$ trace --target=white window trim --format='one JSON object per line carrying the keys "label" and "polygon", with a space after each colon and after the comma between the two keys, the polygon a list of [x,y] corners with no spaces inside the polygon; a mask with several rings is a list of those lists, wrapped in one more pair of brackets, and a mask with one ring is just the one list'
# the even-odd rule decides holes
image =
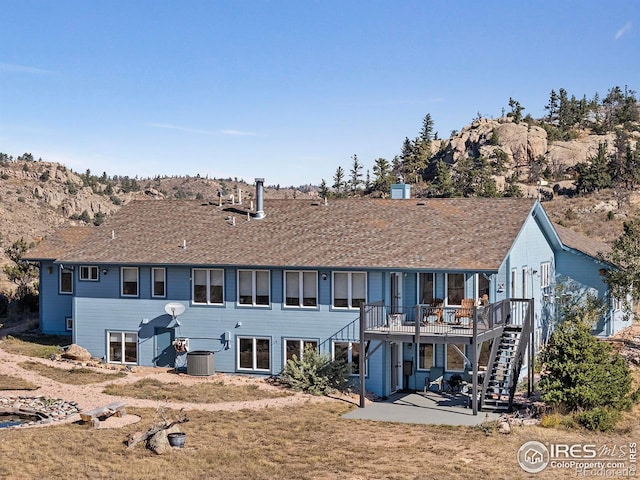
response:
{"label": "white window trim", "polygon": [[[283,308],[291,308],[295,309],[299,308],[310,309],[319,309],[318,276],[318,271],[302,270],[285,270],[283,277],[283,290],[284,294],[283,303]],[[291,305],[287,304],[287,273],[297,273],[299,276],[299,305]],[[304,305],[304,273],[311,273],[315,275],[314,284],[316,305],[312,306],[308,306]]]}
{"label": "white window trim", "polygon": [[[219,306],[224,305],[225,301],[225,273],[224,269],[214,268],[192,268],[192,279],[195,279],[195,272],[198,271],[205,271],[206,275],[206,302],[195,302],[195,280],[191,281],[191,301],[193,305],[214,305]],[[212,271],[216,271],[221,272],[222,276],[222,297],[221,302],[211,302],[210,293],[211,281],[211,277],[210,275]]]}
{"label": "white window trim", "polygon": [[[354,365],[353,358],[353,345],[359,343],[355,341],[333,341],[331,345],[332,349],[331,356],[333,361],[335,361],[335,348],[336,344],[348,344],[347,349],[347,364]],[[368,374],[368,359],[365,359],[365,376],[369,375]],[[355,377],[359,376],[359,373],[351,373],[350,376]],[[359,363],[358,366],[359,369]]]}
{"label": "white window trim", "polygon": [[73,318],[71,317],[65,317],[65,327],[66,331],[72,331],[73,329]]}
{"label": "white window trim", "polygon": [[[258,308],[270,308],[271,304],[272,297],[271,290],[271,274],[270,270],[254,269],[239,269],[236,276],[237,282],[237,297],[236,302],[239,307]],[[240,302],[240,272],[251,272],[252,276],[252,304],[244,303]],[[268,276],[268,288],[269,302],[265,305],[256,303],[257,291],[257,272],[267,272]]]}
{"label": "white window trim", "polygon": [[[162,267],[152,267],[151,270],[151,294],[152,298],[166,298],[167,294],[166,268]],[[156,295],[154,291],[155,287],[155,271],[162,271],[163,280],[164,288],[164,295]]]}
{"label": "white window trim", "polygon": [[[122,297],[135,298],[139,297],[140,293],[139,269],[138,267],[137,267],[121,267],[120,272],[120,293]],[[136,274],[136,281],[137,289],[136,287],[137,292],[135,295],[129,294],[124,294],[124,270],[135,270]]]}
{"label": "white window trim", "polygon": [[287,361],[287,346],[288,342],[298,342],[298,349],[302,357],[304,353],[304,342],[316,342],[316,349],[318,349],[320,343],[318,339],[302,338],[283,338],[283,365],[286,365]]}
{"label": "white window trim", "polygon": [[[365,296],[364,301],[366,304],[368,296],[368,277],[367,272],[361,271],[334,271],[332,274],[332,285],[331,292],[332,296],[331,303],[331,308],[338,310],[359,310],[359,307],[352,307],[353,299],[353,283],[352,279],[354,274],[363,274],[365,278],[364,292]],[[347,285],[347,307],[339,307],[335,306],[335,274],[348,274]]]}
{"label": "white window trim", "polygon": [[445,274],[445,306],[460,306],[463,304],[459,303],[457,304],[449,303],[449,292],[448,288],[449,278],[450,275],[463,275],[463,292],[461,300],[466,298],[466,283],[468,278],[465,273],[457,272],[451,272]]}
{"label": "white window trim", "polygon": [[551,262],[542,262],[540,266],[540,287],[543,289],[551,287]]}
{"label": "white window trim", "polygon": [[[73,293],[73,284],[74,280],[73,275],[73,270],[65,268],[63,268],[59,270],[59,291],[58,289],[59,294],[64,295],[72,295]],[[63,273],[69,273],[71,276],[71,290],[69,291],[63,291],[62,288],[62,279]]]}
{"label": "white window trim", "polygon": [[[418,365],[416,369],[418,371],[429,371],[430,369],[435,367],[436,355],[436,344],[432,343],[422,343],[418,345]],[[432,358],[431,367],[427,368],[424,368],[419,365],[420,357],[420,345],[431,345],[432,347]]]}
{"label": "white window trim", "polygon": [[[236,339],[236,363],[238,371],[253,372],[264,372],[266,373],[271,372],[271,357],[273,345],[273,340],[269,337],[263,337],[241,336],[237,336]],[[257,368],[257,356],[256,341],[258,340],[265,340],[269,341],[269,368],[265,369]],[[240,340],[252,340],[252,368],[240,367]]]}
{"label": "white window trim", "polygon": [[[139,339],[138,332],[132,331],[125,331],[109,330],[106,332],[107,346],[106,355],[107,359],[107,363],[124,364],[133,365],[137,365],[139,357]],[[115,361],[110,358],[110,334],[120,334],[122,337],[122,361]],[[128,334],[132,334],[136,336],[136,362],[125,362],[125,336]]]}
{"label": "white window trim", "polygon": [[522,282],[521,297],[518,298],[520,298],[527,299],[529,295],[529,280],[530,270],[527,266],[523,266],[521,272],[522,278]]}
{"label": "white window trim", "polygon": [[432,281],[432,290],[431,294],[433,299],[437,298],[436,295],[436,277],[435,272],[419,272],[417,276],[417,298],[421,301],[423,291],[423,287],[421,279],[423,275],[431,275],[433,280]]}
{"label": "white window trim", "polygon": [[517,296],[518,282],[518,272],[517,268],[513,268],[511,269],[510,288],[509,297],[514,298],[518,298]]}
{"label": "white window trim", "polygon": [[[90,281],[97,282],[99,279],[99,271],[98,266],[84,265],[79,267],[79,281]],[[83,272],[88,272],[88,277],[83,276]],[[95,272],[95,278],[94,274]]]}

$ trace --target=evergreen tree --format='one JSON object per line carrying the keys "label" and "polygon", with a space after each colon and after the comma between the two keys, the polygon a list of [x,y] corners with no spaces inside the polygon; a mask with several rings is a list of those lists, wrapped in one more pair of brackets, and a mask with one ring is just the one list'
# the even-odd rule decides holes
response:
{"label": "evergreen tree", "polygon": [[335,194],[339,197],[344,196],[344,191],[346,187],[344,170],[340,165],[336,170],[333,178],[334,182],[332,187],[333,187]]}
{"label": "evergreen tree", "polygon": [[430,114],[427,112],[423,120],[422,128],[420,132],[420,138],[425,144],[430,145],[433,138],[433,133],[434,123]]}
{"label": "evergreen tree", "polygon": [[329,189],[326,182],[324,178],[321,180],[320,187],[320,193],[321,197],[325,199],[329,197]]}
{"label": "evergreen tree", "polygon": [[613,244],[610,252],[601,258],[614,266],[610,269],[606,269],[604,279],[609,288],[611,296],[621,302],[627,317],[634,317],[632,306],[640,303],[640,217],[636,217],[624,223],[623,233]]}
{"label": "evergreen tree", "polygon": [[349,185],[352,195],[357,195],[360,193],[362,184],[362,170],[363,166],[359,161],[355,153],[352,157],[352,167],[350,171],[350,176]]}
{"label": "evergreen tree", "polygon": [[435,175],[430,187],[430,195],[432,196],[448,198],[455,196],[456,192],[452,179],[450,167],[442,160],[438,160],[435,165]]}
{"label": "evergreen tree", "polygon": [[607,156],[607,142],[599,144],[597,155],[591,158],[589,162],[581,162],[574,166],[578,177],[575,182],[577,193],[589,193],[613,186]]}
{"label": "evergreen tree", "polygon": [[552,123],[557,121],[558,112],[559,106],[559,98],[556,92],[552,88],[550,95],[549,103],[543,108],[548,112],[547,118],[548,122]]}
{"label": "evergreen tree", "polygon": [[510,97],[509,100],[509,105],[512,111],[507,115],[513,117],[514,123],[519,124],[522,120],[522,111],[526,109],[517,101]]}
{"label": "evergreen tree", "polygon": [[519,185],[518,178],[515,173],[505,179],[505,188],[503,194],[504,198],[505,197],[523,198],[523,193]]}
{"label": "evergreen tree", "polygon": [[573,411],[584,409],[588,410],[600,407],[609,407],[613,409],[629,408],[631,402],[629,396],[631,385],[631,376],[623,358],[617,353],[613,353],[611,345],[601,341],[592,335],[590,323],[576,316],[565,319],[553,332],[549,343],[540,356],[544,369],[538,386],[543,392],[543,399],[547,402]]}
{"label": "evergreen tree", "polygon": [[377,191],[387,195],[390,190],[390,186],[395,180],[393,173],[392,174],[391,166],[385,158],[377,158],[374,163],[373,170],[374,178],[372,187],[373,191]]}

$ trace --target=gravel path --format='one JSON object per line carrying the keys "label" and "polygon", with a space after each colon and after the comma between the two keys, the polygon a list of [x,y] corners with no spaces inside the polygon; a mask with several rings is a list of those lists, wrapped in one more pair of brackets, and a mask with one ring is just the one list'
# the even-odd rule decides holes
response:
{"label": "gravel path", "polygon": [[[179,410],[231,411],[293,406],[311,402],[315,403],[334,400],[328,397],[296,393],[290,396],[256,400],[215,403],[172,402],[113,396],[101,393],[108,384],[133,383],[143,378],[151,377],[163,382],[177,382],[189,385],[201,383],[222,381],[226,384],[244,385],[253,384],[264,390],[281,390],[267,383],[265,379],[247,376],[219,374],[205,377],[195,377],[184,374],[178,374],[159,368],[137,367],[125,377],[103,382],[83,385],[73,385],[61,383],[40,375],[33,371],[22,368],[17,364],[26,361],[34,361],[58,368],[74,368],[78,366],[70,362],[61,362],[18,355],[9,353],[0,348],[0,373],[21,378],[37,386],[37,390],[13,390],[0,392],[0,396],[18,396],[59,398],[68,401],[77,402],[81,410],[96,408],[115,401],[124,401],[128,407],[155,408],[161,407]],[[112,428],[132,423],[140,419],[134,415],[127,415],[121,418],[112,417],[101,423],[101,428]],[[79,415],[73,415],[65,420],[70,422],[79,421]],[[98,368],[98,372],[109,373],[113,371]]]}

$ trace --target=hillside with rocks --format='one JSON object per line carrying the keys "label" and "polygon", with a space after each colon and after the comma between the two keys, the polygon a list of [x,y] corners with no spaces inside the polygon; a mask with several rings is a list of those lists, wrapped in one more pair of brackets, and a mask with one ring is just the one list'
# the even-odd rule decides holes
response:
{"label": "hillside with rocks", "polygon": [[[87,172],[83,174],[76,173],[60,164],[32,159],[30,155],[26,154],[15,159],[6,156],[0,157],[0,267],[8,262],[5,251],[13,242],[22,238],[28,243],[37,242],[61,226],[84,226],[92,228],[114,213],[123,205],[134,199],[155,200],[184,199],[199,199],[210,202],[219,202],[220,194],[226,202],[234,195],[237,202],[239,193],[249,202],[253,198],[255,187],[244,182],[230,179],[212,179],[196,177],[157,177],[153,179],[130,179],[126,177],[97,177]],[[266,186],[265,198],[318,198],[314,188],[286,189]],[[0,292],[13,289],[13,285],[7,281],[5,274],[0,269]]]}

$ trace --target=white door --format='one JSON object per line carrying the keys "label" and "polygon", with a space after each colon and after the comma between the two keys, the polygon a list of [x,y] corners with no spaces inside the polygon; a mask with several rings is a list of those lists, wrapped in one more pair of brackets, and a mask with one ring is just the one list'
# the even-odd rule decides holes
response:
{"label": "white door", "polygon": [[390,360],[391,370],[391,393],[397,392],[403,388],[402,384],[403,380],[402,350],[402,344],[393,342],[390,345]]}

